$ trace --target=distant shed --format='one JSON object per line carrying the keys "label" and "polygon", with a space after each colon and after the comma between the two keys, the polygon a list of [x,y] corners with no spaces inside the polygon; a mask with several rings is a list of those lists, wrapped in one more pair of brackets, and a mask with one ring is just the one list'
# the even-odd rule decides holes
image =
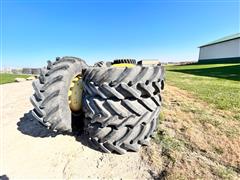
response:
{"label": "distant shed", "polygon": [[240,62],[240,33],[239,33],[228,36],[227,36],[209,43],[201,46],[198,48],[200,48],[199,55],[199,62],[210,62],[221,61],[225,62],[227,61],[232,62],[236,62],[234,61]]}

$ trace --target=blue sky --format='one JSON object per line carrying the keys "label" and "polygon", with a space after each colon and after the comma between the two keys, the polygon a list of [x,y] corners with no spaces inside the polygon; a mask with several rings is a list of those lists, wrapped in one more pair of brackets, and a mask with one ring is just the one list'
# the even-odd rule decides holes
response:
{"label": "blue sky", "polygon": [[39,67],[45,65],[46,60],[53,59],[57,56],[71,55],[84,58],[90,65],[99,60],[111,60],[115,58],[132,58],[141,59],[156,58],[164,61],[197,60],[198,56],[198,46],[221,37],[239,32],[240,30],[240,1],[223,0],[221,1],[193,1],[187,0],[183,1],[159,0],[149,1],[145,0],[133,1],[122,0],[112,1],[106,0],[92,1],[83,0],[66,1],[57,0],[53,1],[27,0],[3,0],[1,4],[2,6],[2,63],[3,67]]}

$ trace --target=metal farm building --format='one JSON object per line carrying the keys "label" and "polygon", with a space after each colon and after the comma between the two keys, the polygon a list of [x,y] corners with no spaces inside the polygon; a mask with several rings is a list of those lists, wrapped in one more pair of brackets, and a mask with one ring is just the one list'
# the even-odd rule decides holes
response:
{"label": "metal farm building", "polygon": [[199,62],[213,62],[217,61],[228,62],[236,62],[236,61],[240,62],[240,33],[238,33],[233,35],[222,38],[204,45],[200,46],[199,58]]}

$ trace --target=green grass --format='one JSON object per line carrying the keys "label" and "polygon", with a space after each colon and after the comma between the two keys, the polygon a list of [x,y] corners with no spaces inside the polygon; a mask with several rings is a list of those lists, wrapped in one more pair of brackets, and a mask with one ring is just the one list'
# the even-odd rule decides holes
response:
{"label": "green grass", "polygon": [[30,76],[28,75],[24,75],[12,74],[4,73],[0,73],[0,84],[4,84],[14,82],[15,80],[15,78],[26,78]]}
{"label": "green grass", "polygon": [[240,63],[234,64],[196,64],[192,65],[170,66],[166,66],[166,82],[180,88],[191,92],[198,97],[203,100],[211,104],[220,109],[227,110],[234,112],[238,115],[240,112]]}

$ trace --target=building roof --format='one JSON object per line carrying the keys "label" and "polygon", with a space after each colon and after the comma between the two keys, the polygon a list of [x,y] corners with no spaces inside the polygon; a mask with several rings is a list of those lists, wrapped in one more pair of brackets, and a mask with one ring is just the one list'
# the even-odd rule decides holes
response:
{"label": "building roof", "polygon": [[235,34],[221,38],[214,41],[208,43],[201,46],[200,45],[200,49],[202,47],[208,46],[219,43],[232,40],[235,39],[236,39],[240,38],[240,33],[237,33]]}

